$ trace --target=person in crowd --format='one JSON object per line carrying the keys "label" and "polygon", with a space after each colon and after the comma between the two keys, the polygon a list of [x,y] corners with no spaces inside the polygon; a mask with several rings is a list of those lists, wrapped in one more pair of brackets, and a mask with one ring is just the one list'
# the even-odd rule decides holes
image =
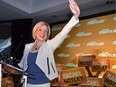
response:
{"label": "person in crowd", "polygon": [[80,14],[80,10],[75,0],[69,0],[69,5],[70,9],[73,14],[72,18],[69,21],[64,27],[61,32],[56,35],[53,39],[49,39],[50,34],[51,32],[49,24],[43,21],[38,22],[34,27],[32,31],[32,36],[34,40],[35,41],[31,43],[27,43],[25,46],[23,56],[19,64],[17,65],[21,66],[19,67],[31,75],[35,76],[32,79],[29,75],[27,78],[27,86],[25,87],[50,87],[50,81],[58,77],[58,73],[57,72],[54,58],[53,54],[55,50],[64,40],[67,36],[68,34],[74,26],[78,23],[79,23],[79,19],[78,19]]}

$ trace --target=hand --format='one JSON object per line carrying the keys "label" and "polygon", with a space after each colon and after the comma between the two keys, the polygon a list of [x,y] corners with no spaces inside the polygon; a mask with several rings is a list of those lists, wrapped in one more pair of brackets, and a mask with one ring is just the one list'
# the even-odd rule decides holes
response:
{"label": "hand", "polygon": [[79,17],[80,13],[80,11],[79,7],[75,1],[76,0],[69,0],[69,5],[70,9],[75,16],[78,17]]}

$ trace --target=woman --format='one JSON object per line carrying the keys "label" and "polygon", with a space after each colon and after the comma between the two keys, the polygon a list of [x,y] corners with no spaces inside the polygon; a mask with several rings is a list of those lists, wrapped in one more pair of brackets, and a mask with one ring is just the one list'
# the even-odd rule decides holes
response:
{"label": "woman", "polygon": [[42,21],[37,23],[34,27],[32,32],[32,36],[35,41],[33,43],[27,44],[25,46],[23,57],[21,61],[18,65],[25,71],[30,74],[34,76],[34,78],[32,78],[28,77],[27,82],[27,87],[50,87],[50,80],[52,80],[57,77],[58,77],[58,75],[55,64],[53,53],[55,50],[63,41],[67,36],[69,32],[73,27],[74,26],[79,22],[78,18],[80,14],[80,10],[75,1],[73,0],[69,0],[69,6],[73,14],[73,17],[71,19],[65,26],[60,33],[53,38],[54,39],[48,40],[48,39],[50,35],[50,28],[48,24]]}

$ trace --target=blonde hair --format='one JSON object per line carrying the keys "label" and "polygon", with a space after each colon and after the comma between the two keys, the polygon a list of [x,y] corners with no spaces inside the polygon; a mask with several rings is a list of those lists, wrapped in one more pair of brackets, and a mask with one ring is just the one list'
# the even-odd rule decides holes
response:
{"label": "blonde hair", "polygon": [[36,36],[36,32],[38,28],[39,28],[43,25],[46,25],[48,28],[48,34],[46,40],[48,40],[50,36],[51,31],[50,28],[49,24],[43,21],[38,22],[33,28],[32,33],[33,40],[34,39],[35,41]]}

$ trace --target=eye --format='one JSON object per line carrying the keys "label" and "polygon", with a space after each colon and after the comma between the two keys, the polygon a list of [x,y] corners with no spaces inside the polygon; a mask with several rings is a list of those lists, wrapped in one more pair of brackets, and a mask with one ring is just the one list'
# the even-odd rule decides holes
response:
{"label": "eye", "polygon": [[45,30],[46,33],[48,33],[48,30]]}
{"label": "eye", "polygon": [[38,31],[42,31],[41,27],[40,29],[39,27]]}

